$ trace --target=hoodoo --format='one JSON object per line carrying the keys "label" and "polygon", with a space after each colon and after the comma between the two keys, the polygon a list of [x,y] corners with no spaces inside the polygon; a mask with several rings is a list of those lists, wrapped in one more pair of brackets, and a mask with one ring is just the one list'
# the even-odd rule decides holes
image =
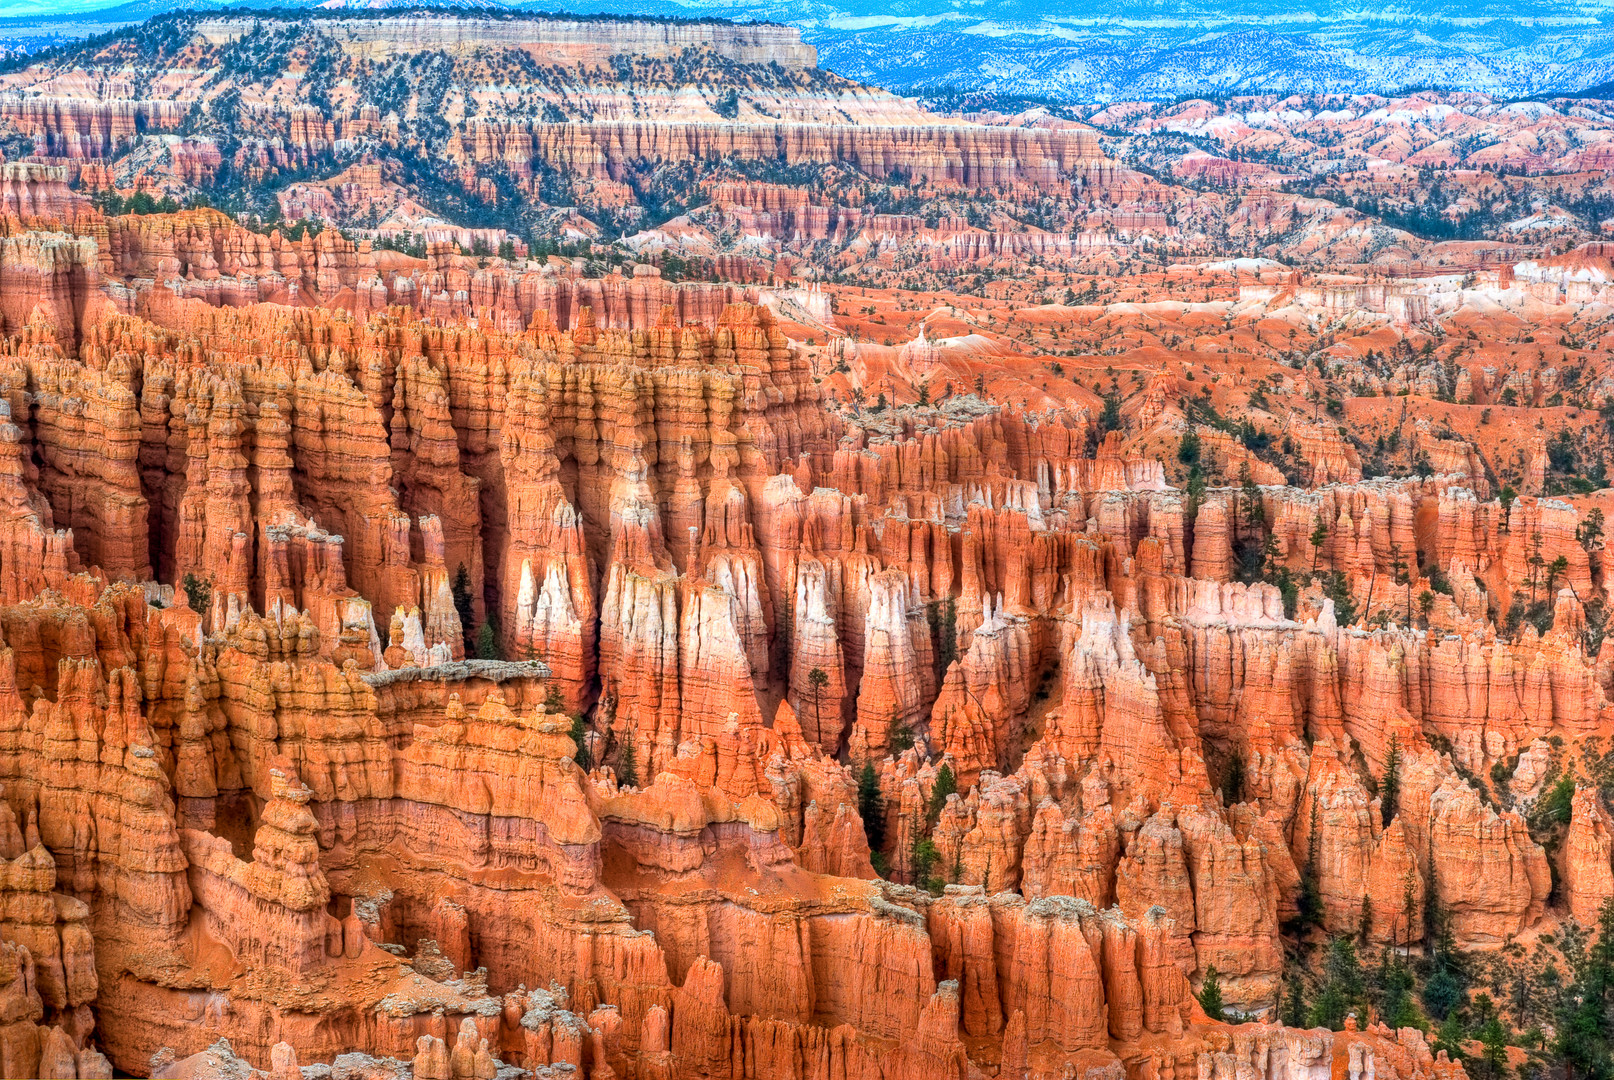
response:
{"label": "hoodoo", "polygon": [[179,13],[0,64],[0,996],[0,1076],[277,1080],[1452,1080],[1601,1075],[1603,989],[1614,976],[1614,648],[1606,643],[1614,345],[1606,102],[1501,104],[1466,92],[1069,106],[903,97],[837,76],[792,26],[516,13],[487,9]]}

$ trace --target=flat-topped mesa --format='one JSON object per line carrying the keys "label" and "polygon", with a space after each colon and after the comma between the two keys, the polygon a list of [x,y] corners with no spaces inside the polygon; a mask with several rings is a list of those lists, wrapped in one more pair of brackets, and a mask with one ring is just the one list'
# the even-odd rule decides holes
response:
{"label": "flat-topped mesa", "polygon": [[[253,183],[289,168],[315,168],[335,150],[356,145],[402,145],[466,169],[466,187],[491,200],[512,176],[525,197],[552,202],[556,173],[587,203],[613,207],[641,202],[637,174],[725,158],[784,170],[840,165],[879,180],[923,181],[941,188],[1028,194],[1118,190],[1128,173],[1104,155],[1095,130],[1075,125],[1011,126],[971,122],[928,112],[914,101],[818,69],[816,53],[793,28],[766,24],[407,13],[354,19],[315,10],[294,15],[165,16],[164,32],[189,38],[192,55],[183,73],[140,64],[161,86],[135,97],[138,81],[118,77],[108,54],[86,49],[71,60],[86,77],[104,76],[98,101],[38,73],[0,75],[0,115],[46,154],[73,162],[84,183],[110,187],[132,147],[165,138],[161,160],[137,166],[163,189],[205,187],[233,171]],[[398,77],[403,100],[381,96],[372,78],[344,79],[328,94],[316,93],[317,79],[298,78],[289,94],[267,91],[242,62],[274,34],[309,42],[321,64],[362,68],[399,57],[431,58],[445,68],[448,86],[424,79],[417,61]],[[283,193],[283,212],[341,218],[349,198],[379,211],[399,202],[398,184],[370,162],[365,179],[332,176],[304,179]],[[1074,256],[1076,243],[1062,231],[961,233],[949,240],[950,257]],[[186,124],[197,113],[251,117],[250,136],[232,148]],[[433,218],[412,230],[497,246],[505,233],[464,229]],[[838,233],[901,225],[894,216],[859,213],[840,222]],[[831,211],[820,207],[795,224],[807,235],[826,231]],[[422,121],[446,108],[459,114],[442,131]],[[283,299],[272,279],[251,299]],[[307,53],[290,62],[295,68],[316,63]],[[367,290],[355,288],[357,303],[368,303]]]}
{"label": "flat-topped mesa", "polygon": [[842,163],[881,179],[899,174],[939,184],[979,190],[1021,183],[1051,189],[1076,178],[1103,179],[1105,161],[1094,133],[930,122],[901,124],[727,123],[611,121],[586,124],[531,124],[528,131],[534,159],[560,170],[602,180],[621,180],[634,160],[647,159],[678,162],[730,157],[777,163],[780,167]]}
{"label": "flat-topped mesa", "polygon": [[[713,19],[692,20],[619,17],[569,18],[564,16],[495,18],[476,15],[406,13],[364,18],[320,15],[311,24],[349,55],[369,59],[393,57],[399,53],[440,51],[462,56],[486,49],[518,49],[540,64],[573,67],[608,66],[613,56],[627,55],[672,60],[691,50],[705,50],[737,64],[816,68],[817,50],[801,41],[799,29],[771,23],[734,23]],[[207,16],[194,20],[191,31],[212,46],[235,42],[271,31],[277,21],[296,24],[305,20],[255,14],[250,17]]]}

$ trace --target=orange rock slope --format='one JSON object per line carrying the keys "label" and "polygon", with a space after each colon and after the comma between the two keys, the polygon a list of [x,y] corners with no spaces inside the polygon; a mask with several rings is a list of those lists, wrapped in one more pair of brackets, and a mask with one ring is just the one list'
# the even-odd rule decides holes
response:
{"label": "orange rock slope", "polygon": [[[1303,484],[1209,424],[1197,452],[1238,487],[1174,482],[1185,459],[1158,450],[1192,430],[1164,363],[1115,417],[1071,398],[1030,409],[983,389],[936,404],[831,408],[816,359],[769,311],[703,286],[648,285],[619,320],[575,278],[565,308],[494,280],[462,308],[424,303],[368,251],[251,234],[212,212],[82,219],[49,238],[22,218],[59,210],[54,174],[21,175],[2,250],[0,389],[0,1074],[299,1077],[312,1064],[342,1075],[492,1080],[497,1076],[841,1080],[1462,1077],[1462,1065],[1365,1013],[1332,1032],[1276,1023],[1303,906],[1322,934],[1413,950],[1433,922],[1461,948],[1491,949],[1595,914],[1614,891],[1608,807],[1575,762],[1614,731],[1611,646],[1592,647],[1607,589],[1589,501],[1497,493],[1458,437],[1424,474],[1368,480],[1347,428],[1299,418],[1285,428]],[[1535,799],[1579,777],[1561,836],[1532,833]],[[270,264],[286,283],[282,304],[228,292]],[[1214,970],[1232,1016],[1207,1016],[1196,996]],[[421,274],[471,274],[444,250]],[[1527,597],[1528,622],[1501,614]]]}

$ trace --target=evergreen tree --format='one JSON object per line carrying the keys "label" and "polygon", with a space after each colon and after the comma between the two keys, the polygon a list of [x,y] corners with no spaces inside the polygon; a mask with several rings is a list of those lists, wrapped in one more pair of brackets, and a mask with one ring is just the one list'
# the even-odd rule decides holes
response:
{"label": "evergreen tree", "polygon": [[1369,939],[1374,923],[1374,910],[1370,895],[1364,894],[1362,898],[1358,925],[1357,936],[1358,943],[1364,947],[1368,944]]}
{"label": "evergreen tree", "polygon": [[1349,1011],[1350,1003],[1336,987],[1325,984],[1312,1005],[1308,1015],[1308,1027],[1327,1027],[1333,1030],[1342,1030],[1346,1016]]}
{"label": "evergreen tree", "polygon": [[1245,764],[1242,755],[1235,751],[1230,755],[1221,786],[1224,804],[1229,807],[1243,802],[1243,791],[1245,783]]}
{"label": "evergreen tree", "polygon": [[1314,795],[1311,803],[1306,863],[1301,873],[1300,891],[1297,900],[1297,923],[1302,928],[1311,925],[1321,925],[1323,913],[1322,902],[1315,871],[1320,858],[1320,837],[1317,799]]}
{"label": "evergreen tree", "polygon": [[1214,1020],[1222,1018],[1224,1006],[1218,971],[1213,963],[1207,967],[1201,987],[1196,996],[1206,1016]]}
{"label": "evergreen tree", "polygon": [[1344,627],[1350,625],[1355,621],[1357,612],[1356,602],[1350,588],[1349,579],[1345,573],[1336,569],[1327,578],[1327,596],[1333,601],[1337,625]]}
{"label": "evergreen tree", "polygon": [[944,761],[937,772],[927,808],[927,821],[930,826],[934,826],[949,796],[958,792],[958,787],[955,774],[948,762]]}
{"label": "evergreen tree", "polygon": [[1422,988],[1421,995],[1424,1006],[1433,1018],[1444,1020],[1450,1017],[1460,1001],[1464,992],[1462,984],[1456,974],[1448,967],[1440,966],[1433,971]]}
{"label": "evergreen tree", "polygon": [[1449,918],[1432,897],[1426,906],[1427,916],[1433,931],[1430,935],[1432,943],[1429,961],[1429,973],[1421,992],[1423,1004],[1428,1013],[1437,1020],[1446,1020],[1465,998],[1468,985],[1468,974],[1465,961],[1457,949]]}
{"label": "evergreen tree", "polygon": [[1324,977],[1326,981],[1339,987],[1344,994],[1354,1002],[1361,997],[1363,990],[1363,980],[1359,959],[1353,942],[1347,937],[1336,937],[1330,941],[1329,948],[1324,960]]}
{"label": "evergreen tree", "polygon": [[1380,950],[1378,964],[1367,976],[1368,999],[1374,1006],[1380,1018],[1395,1030],[1404,1027],[1422,1027],[1422,1020],[1410,994],[1416,982],[1411,970],[1394,948],[1386,947]]}
{"label": "evergreen tree", "polygon": [[1312,573],[1316,573],[1318,560],[1322,548],[1327,541],[1329,533],[1328,525],[1320,513],[1315,519],[1314,528],[1310,536],[1310,542],[1314,549]]}
{"label": "evergreen tree", "polygon": [[1397,736],[1392,733],[1386,755],[1384,772],[1379,784],[1382,825],[1387,828],[1395,816],[1398,808],[1400,777],[1401,752]]}
{"label": "evergreen tree", "polygon": [[496,634],[491,624],[485,622],[477,629],[476,646],[476,658],[484,660],[499,660],[499,652]]}
{"label": "evergreen tree", "polygon": [[1099,428],[1101,436],[1110,432],[1120,430],[1123,425],[1121,410],[1121,400],[1118,393],[1112,391],[1103,395],[1103,406],[1099,420]]}
{"label": "evergreen tree", "polygon": [[475,643],[472,637],[474,631],[470,573],[462,562],[457,568],[451,584],[451,590],[456,610],[465,640],[465,647],[474,654]]}
{"label": "evergreen tree", "polygon": [[1437,1031],[1432,1048],[1437,1053],[1443,1049],[1453,1061],[1462,1061],[1465,1056],[1463,1047],[1467,1040],[1467,1030],[1458,1010],[1453,1009],[1447,1016]]}
{"label": "evergreen tree", "polygon": [[1605,515],[1601,508],[1591,508],[1585,519],[1576,529],[1576,539],[1596,563],[1596,553],[1603,548]]}
{"label": "evergreen tree", "polygon": [[922,888],[927,888],[940,895],[942,882],[939,878],[933,880],[930,873],[932,867],[940,858],[940,853],[933,841],[921,833],[916,833],[910,853],[910,859],[913,876],[913,884]]}
{"label": "evergreen tree", "polygon": [[1280,1010],[1280,1020],[1285,1026],[1297,1028],[1305,1027],[1309,1012],[1303,994],[1303,986],[1298,973],[1291,971],[1286,980],[1286,986]]}
{"label": "evergreen tree", "polygon": [[1177,453],[1178,461],[1185,465],[1193,466],[1199,464],[1201,453],[1201,440],[1194,429],[1190,427],[1180,438]]}
{"label": "evergreen tree", "polygon": [[1480,1075],[1490,1080],[1501,1077],[1505,1072],[1507,1064],[1507,1034],[1498,1015],[1492,1010],[1487,1019],[1480,1027],[1476,1034],[1482,1048],[1478,1059],[1475,1064]]}
{"label": "evergreen tree", "polygon": [[949,597],[944,600],[935,602],[927,606],[927,617],[936,640],[936,669],[939,681],[955,659],[957,654],[956,613],[956,601]]}
{"label": "evergreen tree", "polygon": [[212,589],[209,583],[196,577],[194,574],[187,572],[183,577],[181,584],[190,608],[200,616],[205,618],[210,609]]}
{"label": "evergreen tree", "polygon": [[1568,1080],[1605,1080],[1614,1074],[1614,1054],[1611,1050],[1610,1006],[1614,997],[1614,899],[1606,900],[1600,912],[1598,940],[1587,953],[1559,1011],[1553,1049],[1563,1066]]}
{"label": "evergreen tree", "polygon": [[1353,941],[1348,937],[1335,937],[1330,943],[1324,960],[1322,985],[1310,1013],[1310,1026],[1323,1026],[1342,1031],[1347,1015],[1356,1010],[1363,998],[1363,981],[1359,961]]}
{"label": "evergreen tree", "polygon": [[857,791],[859,811],[871,850],[878,851],[883,847],[883,830],[884,826],[880,783],[872,761],[864,764],[859,776]]}
{"label": "evergreen tree", "polygon": [[593,766],[592,754],[588,742],[588,734],[586,724],[581,714],[572,716],[570,735],[576,746],[574,760],[578,767],[586,773],[592,770]]}
{"label": "evergreen tree", "polygon": [[1392,543],[1391,548],[1393,579],[1395,583],[1406,587],[1406,618],[1410,624],[1412,616],[1411,585],[1412,577],[1409,573],[1409,565],[1402,556],[1399,544]]}
{"label": "evergreen tree", "polygon": [[[1240,532],[1239,521],[1241,497],[1236,490],[1228,501],[1230,518],[1229,539],[1236,547]],[[1241,480],[1249,476],[1248,460],[1242,463],[1239,475]]]}
{"label": "evergreen tree", "polygon": [[1403,947],[1403,959],[1407,956],[1410,950],[1410,944],[1414,940],[1413,927],[1417,904],[1416,891],[1418,880],[1415,876],[1417,872],[1415,865],[1408,867],[1403,879],[1401,922],[1396,935]]}
{"label": "evergreen tree", "polygon": [[1245,505],[1245,513],[1248,526],[1255,528],[1263,526],[1265,521],[1264,506],[1259,487],[1254,480],[1248,459],[1241,464],[1240,475],[1242,497]]}
{"label": "evergreen tree", "polygon": [[815,725],[822,731],[822,724],[820,712],[820,701],[823,690],[829,685],[829,677],[823,669],[815,666],[808,674],[808,681],[813,691],[813,697]]}
{"label": "evergreen tree", "polygon": [[1189,498],[1190,507],[1196,507],[1203,497],[1207,485],[1203,472],[1198,464],[1190,466],[1185,486],[1185,490]]}
{"label": "evergreen tree", "polygon": [[619,787],[638,787],[638,782],[636,763],[636,753],[631,736],[623,741],[616,771]]}

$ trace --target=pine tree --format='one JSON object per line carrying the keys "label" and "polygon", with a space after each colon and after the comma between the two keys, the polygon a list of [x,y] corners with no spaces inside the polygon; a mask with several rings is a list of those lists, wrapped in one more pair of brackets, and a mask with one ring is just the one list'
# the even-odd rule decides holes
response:
{"label": "pine tree", "polygon": [[1321,897],[1316,875],[1316,868],[1320,858],[1320,834],[1318,818],[1318,800],[1314,795],[1311,805],[1308,834],[1307,861],[1301,872],[1300,894],[1297,900],[1297,922],[1303,928],[1309,925],[1321,925],[1323,914]]}
{"label": "pine tree", "polygon": [[1604,902],[1600,913],[1598,939],[1586,956],[1556,1018],[1557,1033],[1553,1043],[1553,1049],[1570,1080],[1601,1080],[1614,1074],[1614,1051],[1611,1047],[1609,1005],[1614,993],[1614,898]]}
{"label": "pine tree", "polygon": [[1224,1006],[1217,968],[1212,964],[1207,967],[1201,987],[1196,996],[1205,1014],[1212,1019],[1221,1019]]}
{"label": "pine tree", "polygon": [[476,648],[476,655],[478,659],[487,660],[499,660],[499,652],[496,634],[491,624],[485,622],[477,629]]}
{"label": "pine tree", "polygon": [[1280,1011],[1280,1020],[1286,1027],[1301,1028],[1305,1026],[1308,1014],[1308,1010],[1303,995],[1303,986],[1298,974],[1291,971],[1286,980],[1286,987]]}
{"label": "pine tree", "polygon": [[956,777],[949,763],[944,761],[938,770],[934,781],[927,808],[927,821],[930,826],[934,826],[946,804],[947,797],[958,792]]}
{"label": "pine tree", "polygon": [[1180,438],[1177,453],[1178,460],[1183,464],[1191,466],[1199,463],[1201,455],[1201,441],[1195,430],[1190,427]]}
{"label": "pine tree", "polygon": [[587,727],[581,714],[573,716],[570,731],[570,735],[577,748],[574,757],[574,761],[585,773],[591,771],[593,767],[592,754],[588,744]]}
{"label": "pine tree", "polygon": [[1379,784],[1382,825],[1387,828],[1395,816],[1398,808],[1400,777],[1401,752],[1397,736],[1392,733],[1386,755],[1384,772]]}
{"label": "pine tree", "polygon": [[1391,947],[1380,949],[1378,966],[1370,978],[1370,997],[1378,1010],[1380,1017],[1394,1029],[1419,1025],[1419,1015],[1411,997],[1411,991],[1415,983],[1411,969]]}
{"label": "pine tree", "polygon": [[1121,400],[1118,393],[1112,391],[1103,395],[1103,405],[1099,420],[1099,429],[1101,435],[1122,429],[1123,424],[1121,409]]}
{"label": "pine tree", "polygon": [[933,841],[921,833],[916,833],[910,852],[910,859],[914,885],[921,888],[928,888],[937,894],[941,892],[939,879],[932,879],[930,873],[931,868],[940,858],[940,853]]}
{"label": "pine tree", "polygon": [[[1403,891],[1401,916],[1404,926],[1405,937],[1401,941],[1403,948],[1403,959],[1407,956],[1414,937],[1413,932],[1414,916],[1416,909],[1416,866],[1409,866],[1403,878]],[[1400,930],[1396,935],[1400,937]]]}
{"label": "pine tree", "polygon": [[1318,559],[1322,548],[1327,541],[1329,533],[1328,525],[1320,513],[1315,519],[1314,528],[1310,536],[1310,542],[1314,550],[1312,573],[1316,574]]}
{"label": "pine tree", "polygon": [[1449,918],[1433,896],[1426,902],[1426,920],[1430,929],[1431,944],[1428,976],[1420,993],[1426,1011],[1435,1019],[1444,1020],[1465,1000],[1468,984],[1468,978],[1464,959],[1457,949]]}
{"label": "pine tree", "polygon": [[1402,556],[1399,544],[1392,543],[1391,548],[1393,579],[1395,583],[1406,587],[1406,620],[1411,623],[1411,583],[1413,579],[1409,572],[1409,565]]}
{"label": "pine tree", "polygon": [[1190,466],[1185,486],[1185,490],[1189,498],[1190,508],[1196,508],[1203,497],[1207,485],[1203,472],[1198,464]]}
{"label": "pine tree", "polygon": [[1241,464],[1240,475],[1242,496],[1246,507],[1246,519],[1248,526],[1255,528],[1263,527],[1265,521],[1264,506],[1259,487],[1253,478],[1248,459]]}
{"label": "pine tree", "polygon": [[957,636],[956,603],[953,598],[949,597],[942,603],[939,618],[938,664],[943,674],[956,658],[957,650]]}
{"label": "pine tree", "polygon": [[459,618],[467,649],[474,652],[475,643],[472,637],[473,631],[473,607],[471,593],[471,580],[469,571],[462,562],[457,568],[451,584],[451,590],[457,614]]}
{"label": "pine tree", "polygon": [[822,668],[814,666],[808,674],[808,681],[813,691],[814,717],[815,723],[821,734],[822,730],[822,724],[820,712],[820,701],[823,691],[829,685],[829,678]]}
{"label": "pine tree", "polygon": [[1310,1014],[1311,1026],[1325,1026],[1335,1030],[1342,1030],[1347,1015],[1355,1009],[1363,996],[1363,982],[1359,962],[1353,941],[1348,937],[1335,937],[1330,943],[1324,961],[1322,986]]}
{"label": "pine tree", "polygon": [[1533,554],[1525,561],[1532,568],[1528,576],[1531,590],[1530,600],[1533,605],[1535,601],[1537,588],[1540,582],[1539,577],[1540,572],[1545,566],[1545,560],[1541,553],[1542,538],[1538,531],[1534,537]]}
{"label": "pine tree", "polygon": [[1477,1063],[1480,1073],[1489,1078],[1496,1078],[1502,1076],[1507,1064],[1507,1034],[1497,1014],[1493,1010],[1476,1035],[1482,1047]]}
{"label": "pine tree", "polygon": [[1368,942],[1374,923],[1374,910],[1370,895],[1364,894],[1362,899],[1357,934],[1358,943],[1365,947]]}
{"label": "pine tree", "polygon": [[871,850],[878,851],[883,848],[884,828],[881,793],[879,779],[872,762],[865,762],[859,777],[857,791],[859,812]]}
{"label": "pine tree", "polygon": [[1462,1020],[1460,1012],[1454,1009],[1447,1015],[1437,1031],[1432,1048],[1436,1053],[1445,1050],[1452,1061],[1462,1061],[1465,1056],[1463,1048],[1467,1040],[1466,1026]]}
{"label": "pine tree", "polygon": [[1245,781],[1245,766],[1243,756],[1235,749],[1229,757],[1221,787],[1224,805],[1230,807],[1243,802],[1243,792]]}
{"label": "pine tree", "polygon": [[636,766],[636,754],[633,741],[631,736],[623,741],[616,771],[619,787],[638,787],[638,780]]}

